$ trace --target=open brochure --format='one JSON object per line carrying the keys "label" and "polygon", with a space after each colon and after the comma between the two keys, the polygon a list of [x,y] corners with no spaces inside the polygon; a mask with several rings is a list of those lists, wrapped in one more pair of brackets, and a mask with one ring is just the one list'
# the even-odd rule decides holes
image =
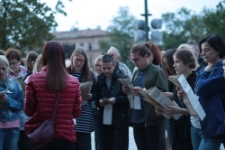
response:
{"label": "open brochure", "polygon": [[130,78],[118,78],[118,81],[122,83],[124,86],[128,86],[129,90],[129,94],[128,92],[127,96],[129,100],[131,110],[132,109],[141,109],[141,105],[140,98],[138,98],[138,97],[134,95],[133,87],[133,83],[132,85]]}
{"label": "open brochure", "polygon": [[88,82],[80,83],[80,87],[82,100],[82,104],[80,105],[86,105],[87,104],[87,100],[84,99],[84,95],[90,94],[91,88],[93,84],[93,82],[91,81],[86,81]]}
{"label": "open brochure", "polygon": [[[144,100],[148,102],[159,109],[162,109],[160,110],[165,111],[166,105],[175,105],[169,98],[165,96],[163,92],[161,92],[157,87],[153,87],[148,90],[145,90],[145,89],[140,92],[141,94],[144,98]],[[175,114],[171,116],[173,117],[173,118],[177,120],[178,119],[183,115],[181,114]],[[168,119],[170,117],[166,114],[164,114],[162,115]]]}
{"label": "open brochure", "polygon": [[183,97],[183,101],[189,112],[191,116],[197,116],[202,120],[204,119],[206,115],[204,110],[201,105],[198,99],[198,96],[195,94],[184,76],[185,75],[178,75],[174,76],[171,76],[170,75],[169,80],[177,86],[183,89],[184,93]]}

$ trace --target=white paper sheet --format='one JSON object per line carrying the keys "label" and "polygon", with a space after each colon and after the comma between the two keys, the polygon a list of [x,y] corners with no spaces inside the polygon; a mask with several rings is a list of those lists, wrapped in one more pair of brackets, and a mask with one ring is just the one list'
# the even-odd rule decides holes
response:
{"label": "white paper sheet", "polygon": [[134,99],[134,109],[137,110],[141,110],[141,101],[140,96],[135,96]]}
{"label": "white paper sheet", "polygon": [[105,107],[104,105],[103,118],[103,124],[106,125],[112,125],[112,120],[113,106],[111,105],[106,105]]}
{"label": "white paper sheet", "polygon": [[[183,98],[182,99],[191,116],[195,116],[198,117],[198,115],[194,109],[188,98],[186,93],[184,91]],[[173,76],[169,76],[169,80],[178,87],[182,89],[182,87],[178,80],[178,78],[182,75],[175,75]]]}
{"label": "white paper sheet", "polygon": [[196,95],[195,94],[190,86],[187,81],[185,77],[183,76],[185,75],[181,75],[178,79],[179,82],[182,88],[186,94],[193,108],[198,115],[201,120],[203,120],[204,119],[206,115],[204,110],[201,105],[198,99],[198,96]]}
{"label": "white paper sheet", "polygon": [[82,101],[81,105],[85,105],[88,104],[88,101],[83,98],[84,96],[85,95],[90,94],[91,89],[93,82],[91,81],[86,81],[88,82],[80,83],[80,87],[81,93]]}
{"label": "white paper sheet", "polygon": [[130,105],[130,108],[133,109],[134,107],[134,95],[133,86],[131,82],[130,78],[118,78],[118,82],[119,80],[124,86],[128,86],[129,88],[129,92],[127,93],[127,97],[129,101]]}

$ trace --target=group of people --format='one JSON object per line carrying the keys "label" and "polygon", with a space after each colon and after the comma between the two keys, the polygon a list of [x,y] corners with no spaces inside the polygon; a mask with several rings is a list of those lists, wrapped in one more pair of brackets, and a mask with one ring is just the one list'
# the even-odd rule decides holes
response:
{"label": "group of people", "polygon": [[[67,68],[65,64],[65,54],[62,45],[55,41],[48,42],[43,46],[41,56],[32,50],[27,54],[25,67],[21,65],[21,55],[20,50],[9,48],[0,58],[0,150],[31,150],[27,134],[32,133],[43,121],[52,119],[55,103],[57,93],[60,93],[59,100],[54,127],[54,139],[49,143],[40,149],[43,150],[91,150],[91,133],[95,131],[95,150],[128,150],[129,146],[129,127],[133,127],[133,136],[138,150],[167,150],[167,140],[171,150],[219,150],[221,145],[225,143],[225,82],[223,66],[223,59],[225,55],[225,42],[219,35],[213,34],[203,38],[198,44],[193,42],[182,44],[176,49],[165,50],[161,50],[151,41],[133,46],[130,51],[130,59],[136,67],[132,71],[123,63],[119,61],[120,55],[119,51],[114,47],[110,47],[106,54],[98,56],[95,61],[93,71],[90,67],[87,54],[83,48],[78,48],[74,50],[70,58],[70,64]],[[200,120],[199,116],[191,116],[183,100],[184,92],[181,87],[177,87],[167,79],[170,76],[183,74],[192,89],[198,97],[198,99],[206,114],[204,120]],[[156,86],[166,96],[173,101],[173,105],[166,106],[165,109],[158,108],[145,101],[141,93],[142,89],[149,89]],[[80,85],[89,81],[93,82],[90,93],[81,93]],[[121,79],[130,80],[133,86],[133,89],[121,83]],[[183,114],[177,121],[171,117],[175,114]],[[134,105],[139,105],[139,107],[132,107],[131,99]],[[166,140],[165,130],[169,133]],[[170,117],[165,118],[162,114],[166,114]],[[130,94],[132,89],[134,95]]]}

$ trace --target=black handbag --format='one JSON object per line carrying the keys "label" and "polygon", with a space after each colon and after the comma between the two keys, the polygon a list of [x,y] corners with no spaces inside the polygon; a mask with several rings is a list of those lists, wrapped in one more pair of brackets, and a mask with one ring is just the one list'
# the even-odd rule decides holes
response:
{"label": "black handbag", "polygon": [[52,119],[50,122],[50,120],[46,120],[42,123],[31,133],[27,135],[28,137],[29,142],[32,150],[37,150],[45,146],[53,140],[54,134],[54,126],[56,114],[58,104],[59,100],[60,93],[58,90],[56,98],[56,102]]}

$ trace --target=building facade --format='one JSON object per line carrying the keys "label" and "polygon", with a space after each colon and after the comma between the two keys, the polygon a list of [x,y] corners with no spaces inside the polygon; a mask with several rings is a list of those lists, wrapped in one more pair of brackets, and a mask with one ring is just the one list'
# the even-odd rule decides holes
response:
{"label": "building facade", "polygon": [[55,36],[54,41],[56,41],[62,44],[65,50],[66,55],[67,59],[69,59],[73,51],[74,50],[79,47],[81,47],[85,49],[89,58],[89,62],[91,67],[93,67],[93,65],[95,58],[101,54],[99,43],[100,40],[104,40],[108,41],[109,39],[109,37],[106,31],[104,31],[99,28],[95,29],[79,30],[75,28],[75,29],[70,31],[56,32],[51,33]]}

